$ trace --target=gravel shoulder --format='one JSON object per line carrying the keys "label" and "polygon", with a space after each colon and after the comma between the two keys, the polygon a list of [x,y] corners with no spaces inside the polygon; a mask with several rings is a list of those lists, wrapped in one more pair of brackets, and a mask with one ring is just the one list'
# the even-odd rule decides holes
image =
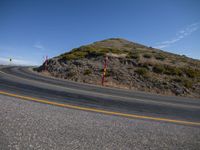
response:
{"label": "gravel shoulder", "polygon": [[64,108],[27,101],[11,97],[0,95],[0,149],[4,150],[9,149],[23,150],[24,149],[56,149],[60,150],[65,149],[92,149],[90,150],[99,149],[124,149],[122,150],[131,149],[168,149],[172,150],[183,149],[198,149],[200,146],[200,128],[198,127],[187,126],[161,122],[157,122],[146,120],[133,119],[88,112]]}

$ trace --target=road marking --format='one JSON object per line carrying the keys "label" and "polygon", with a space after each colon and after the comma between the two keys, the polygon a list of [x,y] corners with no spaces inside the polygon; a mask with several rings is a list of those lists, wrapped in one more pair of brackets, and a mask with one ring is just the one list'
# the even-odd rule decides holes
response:
{"label": "road marking", "polygon": [[109,115],[114,115],[126,117],[132,118],[143,119],[158,121],[162,121],[166,122],[175,123],[181,124],[190,125],[200,126],[200,122],[193,122],[178,120],[169,119],[163,118],[159,118],[146,116],[131,114],[122,113],[118,112],[108,111],[99,109],[83,107],[81,106],[77,106],[68,104],[64,104],[40,99],[26,96],[18,95],[10,93],[4,92],[5,91],[0,91],[0,94],[4,95],[18,98],[30,101],[33,101],[41,103],[53,105],[63,107],[74,109],[86,111],[101,113]]}
{"label": "road marking", "polygon": [[[185,107],[189,108],[188,107],[196,109],[196,108],[199,109],[200,107],[195,105],[190,105],[180,104],[176,104],[168,102],[163,102],[163,101],[161,102],[153,100],[148,100],[148,101],[144,99],[134,98],[118,96],[118,95],[116,96],[108,94],[103,93],[93,92],[94,93],[96,94],[94,95],[103,96],[109,96],[113,98],[119,98],[128,100],[132,100],[140,102],[144,102],[149,103],[149,102],[154,103],[158,105],[162,104],[160,103],[170,106],[176,106],[185,108]],[[78,92],[83,93],[90,94],[90,92],[83,90],[71,88],[65,87],[59,85],[55,85],[44,82],[42,82],[42,83],[36,80],[32,80],[28,79],[13,75],[14,74],[9,74],[2,71],[0,71],[0,73],[7,74],[5,75],[10,76],[14,78],[18,78],[18,79],[26,81],[30,83],[31,82],[38,83],[36,84],[43,85],[47,85],[49,87],[53,87],[51,86],[57,87],[61,89],[73,92]]]}

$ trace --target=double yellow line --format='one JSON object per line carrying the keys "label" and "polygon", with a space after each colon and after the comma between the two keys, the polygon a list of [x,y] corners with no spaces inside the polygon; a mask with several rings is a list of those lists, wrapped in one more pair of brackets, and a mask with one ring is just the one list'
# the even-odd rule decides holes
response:
{"label": "double yellow line", "polygon": [[169,119],[163,118],[159,118],[146,116],[131,114],[122,113],[118,112],[108,111],[99,109],[83,107],[81,106],[77,106],[68,104],[64,104],[56,102],[49,101],[31,97],[19,95],[14,94],[2,91],[0,91],[0,94],[13,97],[18,98],[25,100],[38,102],[41,103],[53,105],[68,108],[80,110],[93,112],[106,114],[109,115],[115,115],[125,117],[141,119],[144,119],[156,121],[162,121],[166,122],[182,124],[187,125],[191,125],[200,126],[200,122],[193,122],[178,120]]}

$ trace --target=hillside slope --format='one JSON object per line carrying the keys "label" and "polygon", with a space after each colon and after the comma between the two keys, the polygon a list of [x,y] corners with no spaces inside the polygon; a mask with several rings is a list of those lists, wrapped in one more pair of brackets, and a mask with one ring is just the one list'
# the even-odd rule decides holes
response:
{"label": "hillside slope", "polygon": [[52,76],[65,79],[99,85],[101,84],[101,80],[103,69],[103,63],[106,55],[108,58],[108,66],[106,74],[105,86],[123,88],[150,92],[168,95],[174,95],[194,97],[200,97],[200,61],[189,58],[185,56],[182,56],[166,52],[122,39],[116,38],[112,38],[76,48],[66,53],[48,60],[45,66],[45,63],[37,69],[40,72],[45,72]]}

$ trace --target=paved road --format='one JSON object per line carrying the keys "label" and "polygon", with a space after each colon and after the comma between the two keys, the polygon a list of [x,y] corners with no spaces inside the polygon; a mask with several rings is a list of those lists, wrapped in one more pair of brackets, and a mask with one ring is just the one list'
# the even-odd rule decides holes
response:
{"label": "paved road", "polygon": [[167,96],[162,96],[153,94],[149,94],[141,92],[135,92],[127,90],[116,89],[112,88],[104,88],[96,86],[85,84],[78,83],[56,79],[55,78],[45,77],[35,73],[26,67],[0,67],[0,91],[3,91],[20,95],[23,95],[41,99],[45,99],[51,101],[62,103],[70,104],[83,107],[99,109],[108,111],[139,115],[159,118],[188,121],[200,123],[200,100],[198,99],[187,98]]}
{"label": "paved road", "polygon": [[[0,66],[0,149],[53,149],[110,149],[173,149],[199,149],[200,145],[200,99],[164,96],[139,92],[110,88],[104,88],[91,85],[72,82],[43,76],[33,72],[30,68],[24,67],[10,67]],[[64,107],[50,106],[42,103],[54,103],[54,105],[61,105]],[[43,102],[37,103],[32,101]],[[75,107],[77,109],[69,109]]]}
{"label": "paved road", "polygon": [[97,149],[102,150],[110,149],[133,150],[198,150],[200,146],[200,128],[191,126],[146,120],[128,118],[124,117],[114,116],[71,109],[21,100],[16,98],[0,95],[0,150],[52,150],[68,150],[78,149],[93,150]]}

